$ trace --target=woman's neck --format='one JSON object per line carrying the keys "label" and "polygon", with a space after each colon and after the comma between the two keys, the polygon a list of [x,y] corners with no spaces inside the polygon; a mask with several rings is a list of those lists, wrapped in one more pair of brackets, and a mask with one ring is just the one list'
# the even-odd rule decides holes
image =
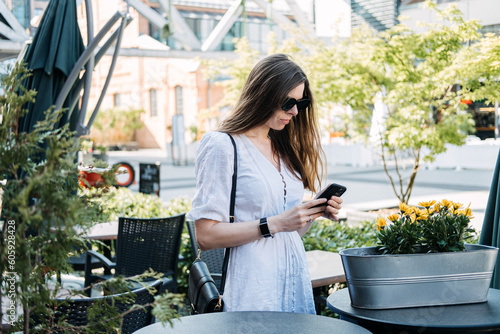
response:
{"label": "woman's neck", "polygon": [[246,137],[262,142],[268,142],[269,140],[269,135],[268,137],[269,131],[269,127],[261,126],[260,127],[256,127],[249,130],[244,133]]}

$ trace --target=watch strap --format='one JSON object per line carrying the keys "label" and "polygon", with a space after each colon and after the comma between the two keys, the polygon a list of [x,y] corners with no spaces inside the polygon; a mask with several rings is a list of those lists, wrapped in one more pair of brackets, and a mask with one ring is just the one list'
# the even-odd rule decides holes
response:
{"label": "watch strap", "polygon": [[260,223],[259,225],[260,231],[262,236],[266,238],[273,237],[274,239],[274,236],[271,232],[267,221],[267,217],[265,217],[260,219]]}

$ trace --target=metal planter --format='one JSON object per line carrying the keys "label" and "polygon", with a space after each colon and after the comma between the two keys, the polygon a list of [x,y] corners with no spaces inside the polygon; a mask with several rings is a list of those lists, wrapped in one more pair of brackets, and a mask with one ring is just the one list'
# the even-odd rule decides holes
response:
{"label": "metal planter", "polygon": [[353,248],[340,251],[341,256],[352,306],[365,309],[385,309],[475,303],[487,301],[487,295],[497,256],[498,248],[487,246],[466,244],[466,251],[460,252],[390,255],[382,255],[375,247]]}

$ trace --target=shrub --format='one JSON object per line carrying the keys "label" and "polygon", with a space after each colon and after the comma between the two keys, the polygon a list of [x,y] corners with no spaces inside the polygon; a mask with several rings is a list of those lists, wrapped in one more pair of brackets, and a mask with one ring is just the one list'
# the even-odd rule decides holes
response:
{"label": "shrub", "polygon": [[325,219],[318,219],[308,232],[303,238],[303,240],[306,251],[313,250],[322,250],[336,252],[347,248],[358,247],[364,247],[375,246],[377,242],[377,232],[373,222],[366,221],[356,225],[352,225],[347,222],[338,222]]}

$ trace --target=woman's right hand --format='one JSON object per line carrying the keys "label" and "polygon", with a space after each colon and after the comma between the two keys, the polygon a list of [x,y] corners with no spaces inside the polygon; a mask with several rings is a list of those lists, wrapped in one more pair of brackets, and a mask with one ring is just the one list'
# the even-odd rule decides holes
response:
{"label": "woman's right hand", "polygon": [[327,199],[323,198],[315,199],[308,202],[302,203],[294,207],[287,210],[276,216],[268,217],[268,223],[272,232],[274,233],[281,232],[288,232],[301,230],[308,225],[310,226],[314,220],[324,215],[326,206],[327,205],[314,208],[317,204],[326,204]]}

